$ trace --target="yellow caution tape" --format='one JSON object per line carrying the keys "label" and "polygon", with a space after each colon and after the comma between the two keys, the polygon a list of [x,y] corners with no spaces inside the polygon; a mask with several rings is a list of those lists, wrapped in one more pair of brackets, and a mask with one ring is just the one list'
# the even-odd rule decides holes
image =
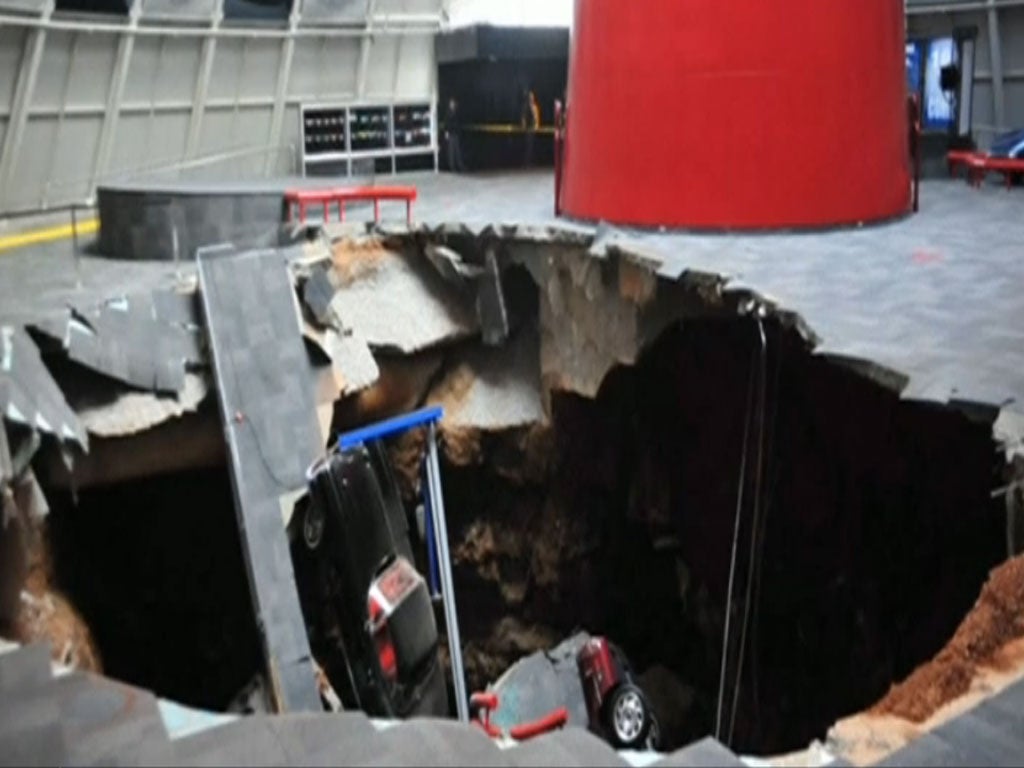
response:
{"label": "yellow caution tape", "polygon": [[[71,224],[67,224],[0,237],[0,252],[11,250],[25,246],[65,239],[73,236],[76,232]],[[99,218],[85,219],[77,223],[77,235],[95,234],[99,227]]]}
{"label": "yellow caution tape", "polygon": [[[476,124],[464,126],[464,130],[487,133],[506,134],[526,134],[530,130],[518,124]],[[541,126],[531,131],[537,134],[542,134],[553,135],[556,129],[552,126]]]}

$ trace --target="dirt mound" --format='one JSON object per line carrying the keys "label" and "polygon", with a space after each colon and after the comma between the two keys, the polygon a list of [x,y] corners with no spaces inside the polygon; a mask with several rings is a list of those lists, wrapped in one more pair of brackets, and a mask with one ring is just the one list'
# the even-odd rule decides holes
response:
{"label": "dirt mound", "polygon": [[1024,636],[1024,555],[1008,561],[992,571],[974,607],[961,624],[951,640],[934,659],[915,670],[906,680],[892,688],[887,695],[870,710],[872,714],[897,716],[918,724],[925,721],[942,706],[967,692],[980,668],[1000,668],[1007,663],[1000,651],[1011,641]]}
{"label": "dirt mound", "polygon": [[382,261],[392,254],[377,238],[350,238],[337,241],[332,248],[332,260],[337,280],[343,285],[348,285],[363,276],[378,269]]}

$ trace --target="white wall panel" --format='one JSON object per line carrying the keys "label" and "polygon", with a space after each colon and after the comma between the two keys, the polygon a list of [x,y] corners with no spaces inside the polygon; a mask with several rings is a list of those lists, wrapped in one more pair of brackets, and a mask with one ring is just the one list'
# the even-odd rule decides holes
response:
{"label": "white wall panel", "polygon": [[370,49],[368,70],[366,77],[366,98],[371,100],[383,98],[391,98],[394,88],[397,47],[399,43],[399,38],[388,36],[379,36],[374,39]]}
{"label": "white wall panel", "polygon": [[[53,30],[49,32],[40,62],[32,103],[32,110],[56,110],[60,107],[66,79],[69,75],[69,62],[72,45],[72,33]],[[103,78],[104,73],[97,73],[96,77]],[[108,79],[103,82],[109,82],[109,71],[105,74]]]}
{"label": "white wall panel", "polygon": [[167,40],[164,52],[163,65],[160,78],[160,91],[163,98],[176,101],[192,101],[195,83],[200,65],[202,42],[199,38],[172,38]]}
{"label": "white wall panel", "polygon": [[[49,203],[72,199],[83,199],[87,196],[95,153],[97,149],[102,118],[98,116],[67,116],[61,124],[58,135],[55,127],[52,163],[49,171],[50,179],[44,179],[44,192]],[[56,121],[52,118],[45,118],[48,123],[55,125]]]}
{"label": "white wall panel", "polygon": [[27,34],[26,30],[17,28],[0,26],[0,112],[6,115],[10,107],[14,94]]}
{"label": "white wall panel", "polygon": [[290,81],[287,90],[289,96],[305,100],[313,98],[316,93],[321,74],[320,69],[320,53],[323,40],[306,37],[296,40]]}
{"label": "white wall panel", "polygon": [[169,18],[192,19],[207,19],[211,17],[216,6],[217,0],[143,0],[142,13],[144,18]]}
{"label": "white wall panel", "polygon": [[[1014,79],[1019,78],[1024,66],[1024,7],[1002,9],[1000,12],[1002,49],[1004,64],[1007,70],[1014,72]],[[1011,101],[1007,99],[1007,107]]]}
{"label": "white wall panel", "polygon": [[291,175],[298,173],[301,144],[300,114],[298,105],[291,105],[286,108],[285,112],[281,138],[281,144],[290,146],[288,150],[280,153],[276,156],[274,171],[276,174]]}
{"label": "white wall panel", "polygon": [[45,6],[47,0],[0,0],[0,9],[5,10],[12,10],[22,12],[30,12],[41,13]]}
{"label": "white wall panel", "polygon": [[117,130],[110,163],[109,174],[115,177],[133,169],[153,166],[161,161],[170,159],[162,147],[148,145],[146,134],[151,122],[149,113],[136,113],[138,114],[123,115],[118,119]]}
{"label": "white wall panel", "polygon": [[[75,65],[71,70],[68,91],[68,106],[105,106],[118,46],[118,36],[107,34],[80,34],[81,38],[77,46]],[[48,38],[44,60],[54,51]]]}
{"label": "white wall panel", "polygon": [[[77,29],[48,29],[32,95],[24,137],[12,157],[9,194],[0,196],[0,212],[80,202],[94,192],[94,170],[108,101],[121,33],[95,31],[88,17],[66,17]],[[194,35],[137,34],[132,48],[117,118],[107,121],[113,131],[109,139],[110,153],[107,177],[122,178],[159,165],[184,162],[205,34],[201,25]],[[199,107],[200,129],[196,158],[268,145],[284,39],[249,37],[218,37],[206,102]],[[298,104],[303,101],[353,102],[357,97],[363,37],[352,33],[363,22],[367,0],[316,0],[319,11],[332,14],[331,23],[351,15],[347,28],[325,28],[323,36],[308,36],[318,21],[311,15],[300,23],[304,32],[295,38],[293,58],[285,94],[281,144],[299,146]],[[434,56],[431,34],[379,31],[368,48],[365,100],[429,99],[433,82]],[[2,146],[30,31],[16,25],[0,25],[0,142]],[[266,153],[174,174],[223,180],[266,173]],[[441,0],[377,0],[377,25],[392,14],[437,14]],[[147,0],[142,23],[152,14],[181,11],[185,16],[202,17],[211,0]],[[294,155],[278,153],[268,171],[288,175],[296,170]]]}
{"label": "white wall panel", "polygon": [[20,151],[14,159],[13,172],[9,188],[4,191],[5,204],[16,210],[31,207],[39,197],[45,185],[50,155],[54,151],[56,132],[56,121],[50,118],[30,118],[27,123]]}
{"label": "white wall panel", "polygon": [[410,36],[401,38],[401,44],[398,57],[398,68],[395,91],[395,97],[399,99],[420,99],[430,95],[434,83],[433,36]]}
{"label": "white wall panel", "polygon": [[369,0],[301,0],[303,18],[307,21],[328,21],[332,23],[362,23],[365,19]]}
{"label": "white wall panel", "polygon": [[399,14],[424,14],[437,13],[440,8],[440,3],[436,0],[377,0],[376,15]]}
{"label": "white wall panel", "polygon": [[318,65],[319,73],[317,80],[317,93],[320,98],[327,99],[345,98],[355,93],[359,61],[359,51],[360,43],[357,38],[334,38],[326,40],[326,44],[321,47]]}
{"label": "white wall panel", "polygon": [[245,40],[241,38],[222,38],[217,41],[209,90],[209,97],[213,100],[233,99],[238,89],[241,79],[245,56],[243,50],[246,44]]}
{"label": "white wall panel", "polygon": [[242,99],[265,97],[273,95],[278,74],[283,41],[274,39],[254,39],[248,41],[245,51],[245,63],[242,69],[239,84],[239,95]]}
{"label": "white wall panel", "polygon": [[135,42],[125,85],[124,97],[125,103],[150,103],[159,100],[159,79],[166,78],[169,73],[162,71],[164,62],[161,61],[161,48],[166,46],[166,38],[139,36]]}

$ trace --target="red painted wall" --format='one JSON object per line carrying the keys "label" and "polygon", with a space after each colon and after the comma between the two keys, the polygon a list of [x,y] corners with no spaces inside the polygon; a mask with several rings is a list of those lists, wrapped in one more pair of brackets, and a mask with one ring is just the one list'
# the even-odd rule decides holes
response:
{"label": "red painted wall", "polygon": [[910,201],[910,174],[904,66],[904,21],[902,0],[576,0],[569,80],[567,142],[562,197],[563,211],[570,216],[628,224],[723,228],[816,227],[882,219],[907,212]]}

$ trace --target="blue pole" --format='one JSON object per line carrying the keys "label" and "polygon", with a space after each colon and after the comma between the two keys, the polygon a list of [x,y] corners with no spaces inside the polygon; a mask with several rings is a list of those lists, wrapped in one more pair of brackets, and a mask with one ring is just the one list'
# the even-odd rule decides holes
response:
{"label": "blue pole", "polygon": [[380,422],[340,435],[339,439],[339,447],[343,450],[359,445],[363,443],[401,433],[416,427],[438,422],[443,417],[443,407],[430,407]]}
{"label": "blue pole", "polygon": [[423,488],[425,540],[428,564],[428,581],[431,597],[436,599],[440,594],[438,561],[433,524],[433,513],[429,479],[427,473],[427,464],[425,459],[421,467],[421,483]]}

